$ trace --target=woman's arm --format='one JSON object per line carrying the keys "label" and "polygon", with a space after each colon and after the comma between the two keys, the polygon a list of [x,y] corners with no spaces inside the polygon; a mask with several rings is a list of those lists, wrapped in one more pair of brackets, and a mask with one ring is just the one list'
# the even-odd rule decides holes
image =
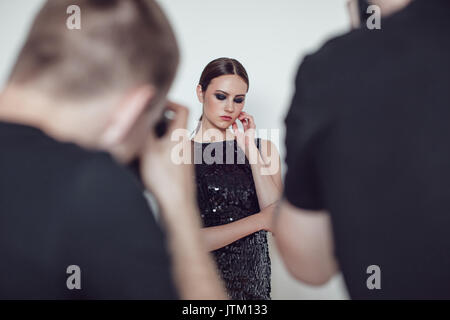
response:
{"label": "woman's arm", "polygon": [[232,130],[236,137],[237,142],[239,146],[244,152],[251,166],[254,181],[259,204],[260,208],[262,209],[274,203],[280,199],[282,191],[281,166],[280,156],[276,147],[272,142],[261,139],[261,152],[259,152],[255,142],[255,134],[256,126],[253,116],[245,112],[241,112],[238,118],[243,124],[244,132],[239,131],[236,122],[233,123]]}
{"label": "woman's arm", "polygon": [[261,139],[261,151],[260,153],[255,144],[249,144],[248,154],[253,156],[254,159],[256,156],[256,161],[250,161],[255,187],[258,197],[260,208],[264,208],[274,203],[280,199],[282,191],[281,166],[280,156],[276,147],[271,141]]}
{"label": "woman's arm", "polygon": [[227,224],[211,227],[201,228],[202,236],[206,247],[209,252],[223,247],[252,233],[262,230],[272,231],[270,227],[271,226],[272,214],[275,206],[272,205],[267,207],[260,212]]}

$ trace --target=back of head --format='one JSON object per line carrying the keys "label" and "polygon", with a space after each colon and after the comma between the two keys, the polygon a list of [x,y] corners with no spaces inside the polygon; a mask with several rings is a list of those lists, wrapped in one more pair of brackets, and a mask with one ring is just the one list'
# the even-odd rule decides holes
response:
{"label": "back of head", "polygon": [[[58,99],[85,100],[111,92],[121,92],[139,85],[150,83],[156,87],[160,93],[165,94],[174,78],[179,58],[179,52],[174,34],[166,17],[154,0],[48,0],[36,17],[10,77],[10,84],[30,87]],[[69,16],[66,9],[71,5],[76,5],[80,8],[81,18],[81,29],[70,29],[65,25]]]}

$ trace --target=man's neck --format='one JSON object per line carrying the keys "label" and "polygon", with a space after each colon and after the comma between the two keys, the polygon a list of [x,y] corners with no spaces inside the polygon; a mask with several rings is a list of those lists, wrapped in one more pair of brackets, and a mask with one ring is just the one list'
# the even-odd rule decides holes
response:
{"label": "man's neck", "polygon": [[38,128],[46,134],[56,140],[63,142],[71,142],[87,148],[94,148],[94,141],[89,138],[89,131],[77,130],[76,119],[77,115],[71,115],[70,108],[61,107],[52,105],[50,102],[40,95],[27,92],[13,88],[7,88],[0,96],[0,121],[20,124]]}

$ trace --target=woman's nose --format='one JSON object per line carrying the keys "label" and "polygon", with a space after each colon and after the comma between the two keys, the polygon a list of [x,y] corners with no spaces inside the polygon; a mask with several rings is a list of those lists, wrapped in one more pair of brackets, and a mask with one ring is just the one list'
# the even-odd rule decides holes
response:
{"label": "woman's nose", "polygon": [[228,101],[227,102],[225,106],[225,111],[230,112],[230,113],[234,112],[234,106],[232,102]]}

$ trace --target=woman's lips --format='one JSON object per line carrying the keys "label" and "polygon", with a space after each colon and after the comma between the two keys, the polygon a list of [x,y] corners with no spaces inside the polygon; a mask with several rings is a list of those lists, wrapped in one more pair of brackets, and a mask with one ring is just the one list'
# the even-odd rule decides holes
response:
{"label": "woman's lips", "polygon": [[226,121],[228,121],[232,119],[231,117],[225,116],[221,116],[221,120],[222,119]]}

